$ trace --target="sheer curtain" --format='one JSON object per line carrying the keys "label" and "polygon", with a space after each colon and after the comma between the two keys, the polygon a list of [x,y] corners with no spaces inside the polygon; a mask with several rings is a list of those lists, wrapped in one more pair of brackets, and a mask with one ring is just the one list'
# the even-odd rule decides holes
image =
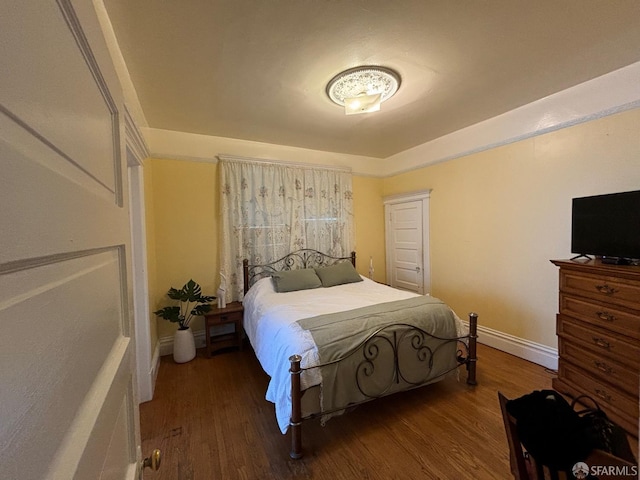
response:
{"label": "sheer curtain", "polygon": [[302,248],[311,248],[336,256],[348,256],[353,249],[355,237],[353,223],[352,177],[349,171],[253,161],[221,158],[219,166],[221,217],[221,250],[220,266],[227,279],[226,297],[228,301],[241,299],[243,295],[242,262],[246,257],[253,264],[275,261],[292,251]]}

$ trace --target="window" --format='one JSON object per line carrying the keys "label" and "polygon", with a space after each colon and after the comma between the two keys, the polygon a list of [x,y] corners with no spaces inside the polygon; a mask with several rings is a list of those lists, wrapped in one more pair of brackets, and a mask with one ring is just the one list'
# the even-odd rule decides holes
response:
{"label": "window", "polygon": [[343,170],[224,158],[220,162],[220,181],[222,228],[222,243],[220,264],[231,285],[227,286],[227,294],[231,296],[230,300],[242,298],[242,260],[246,258],[252,263],[266,263],[277,260],[290,252],[303,248],[311,248],[336,256],[348,256],[353,249],[354,243],[351,172]]}

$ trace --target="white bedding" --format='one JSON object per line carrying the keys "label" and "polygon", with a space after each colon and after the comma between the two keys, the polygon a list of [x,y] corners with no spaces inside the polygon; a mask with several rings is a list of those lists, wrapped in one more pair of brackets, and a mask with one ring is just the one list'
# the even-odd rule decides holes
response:
{"label": "white bedding", "polygon": [[[282,433],[286,433],[291,415],[290,368],[289,356],[296,354],[302,355],[301,367],[307,367],[319,364],[316,346],[310,333],[299,326],[296,322],[301,319],[319,315],[354,309],[375,304],[405,299],[417,296],[417,294],[388,287],[363,277],[363,282],[359,282],[331,287],[283,293],[276,293],[270,278],[264,278],[255,283],[244,297],[244,329],[264,370],[271,377],[265,399],[275,403],[277,420]],[[302,373],[301,381],[304,390],[320,383],[320,373],[316,369]],[[458,331],[461,331],[462,323],[458,320]]]}

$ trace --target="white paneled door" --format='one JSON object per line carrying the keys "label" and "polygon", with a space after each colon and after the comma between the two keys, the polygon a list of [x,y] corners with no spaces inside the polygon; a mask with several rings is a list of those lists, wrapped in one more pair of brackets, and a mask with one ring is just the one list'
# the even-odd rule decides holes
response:
{"label": "white paneled door", "polygon": [[423,252],[422,247],[422,202],[418,201],[390,205],[388,223],[391,239],[391,286],[423,294],[422,269]]}
{"label": "white paneled door", "polygon": [[428,293],[428,247],[428,224],[428,198],[420,198],[414,199],[408,198],[385,202],[387,263],[387,283],[394,287],[422,294]]}
{"label": "white paneled door", "polygon": [[130,230],[123,139],[123,104],[119,85],[91,2],[79,0],[24,0],[3,2],[0,39],[0,259],[0,479],[133,479],[137,476],[139,433],[134,367],[135,361],[131,307]]}

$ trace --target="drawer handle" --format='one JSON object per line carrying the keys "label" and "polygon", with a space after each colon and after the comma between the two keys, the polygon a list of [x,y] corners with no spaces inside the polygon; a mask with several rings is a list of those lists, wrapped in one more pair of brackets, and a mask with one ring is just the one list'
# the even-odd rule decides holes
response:
{"label": "drawer handle", "polygon": [[609,286],[606,284],[602,285],[596,285],[595,288],[601,293],[603,293],[609,295],[616,293],[618,290]]}
{"label": "drawer handle", "polygon": [[595,392],[596,395],[601,398],[609,402],[611,401],[611,396],[604,391],[605,390],[596,389]]}
{"label": "drawer handle", "polygon": [[607,312],[596,312],[597,317],[602,320],[612,322],[616,320],[616,317],[613,315]]}
{"label": "drawer handle", "polygon": [[606,363],[598,361],[594,361],[596,368],[604,372],[605,373],[610,374],[614,373],[612,367],[608,366]]}
{"label": "drawer handle", "polygon": [[605,349],[610,350],[611,346],[610,343],[601,338],[597,337],[592,337],[594,344]]}

